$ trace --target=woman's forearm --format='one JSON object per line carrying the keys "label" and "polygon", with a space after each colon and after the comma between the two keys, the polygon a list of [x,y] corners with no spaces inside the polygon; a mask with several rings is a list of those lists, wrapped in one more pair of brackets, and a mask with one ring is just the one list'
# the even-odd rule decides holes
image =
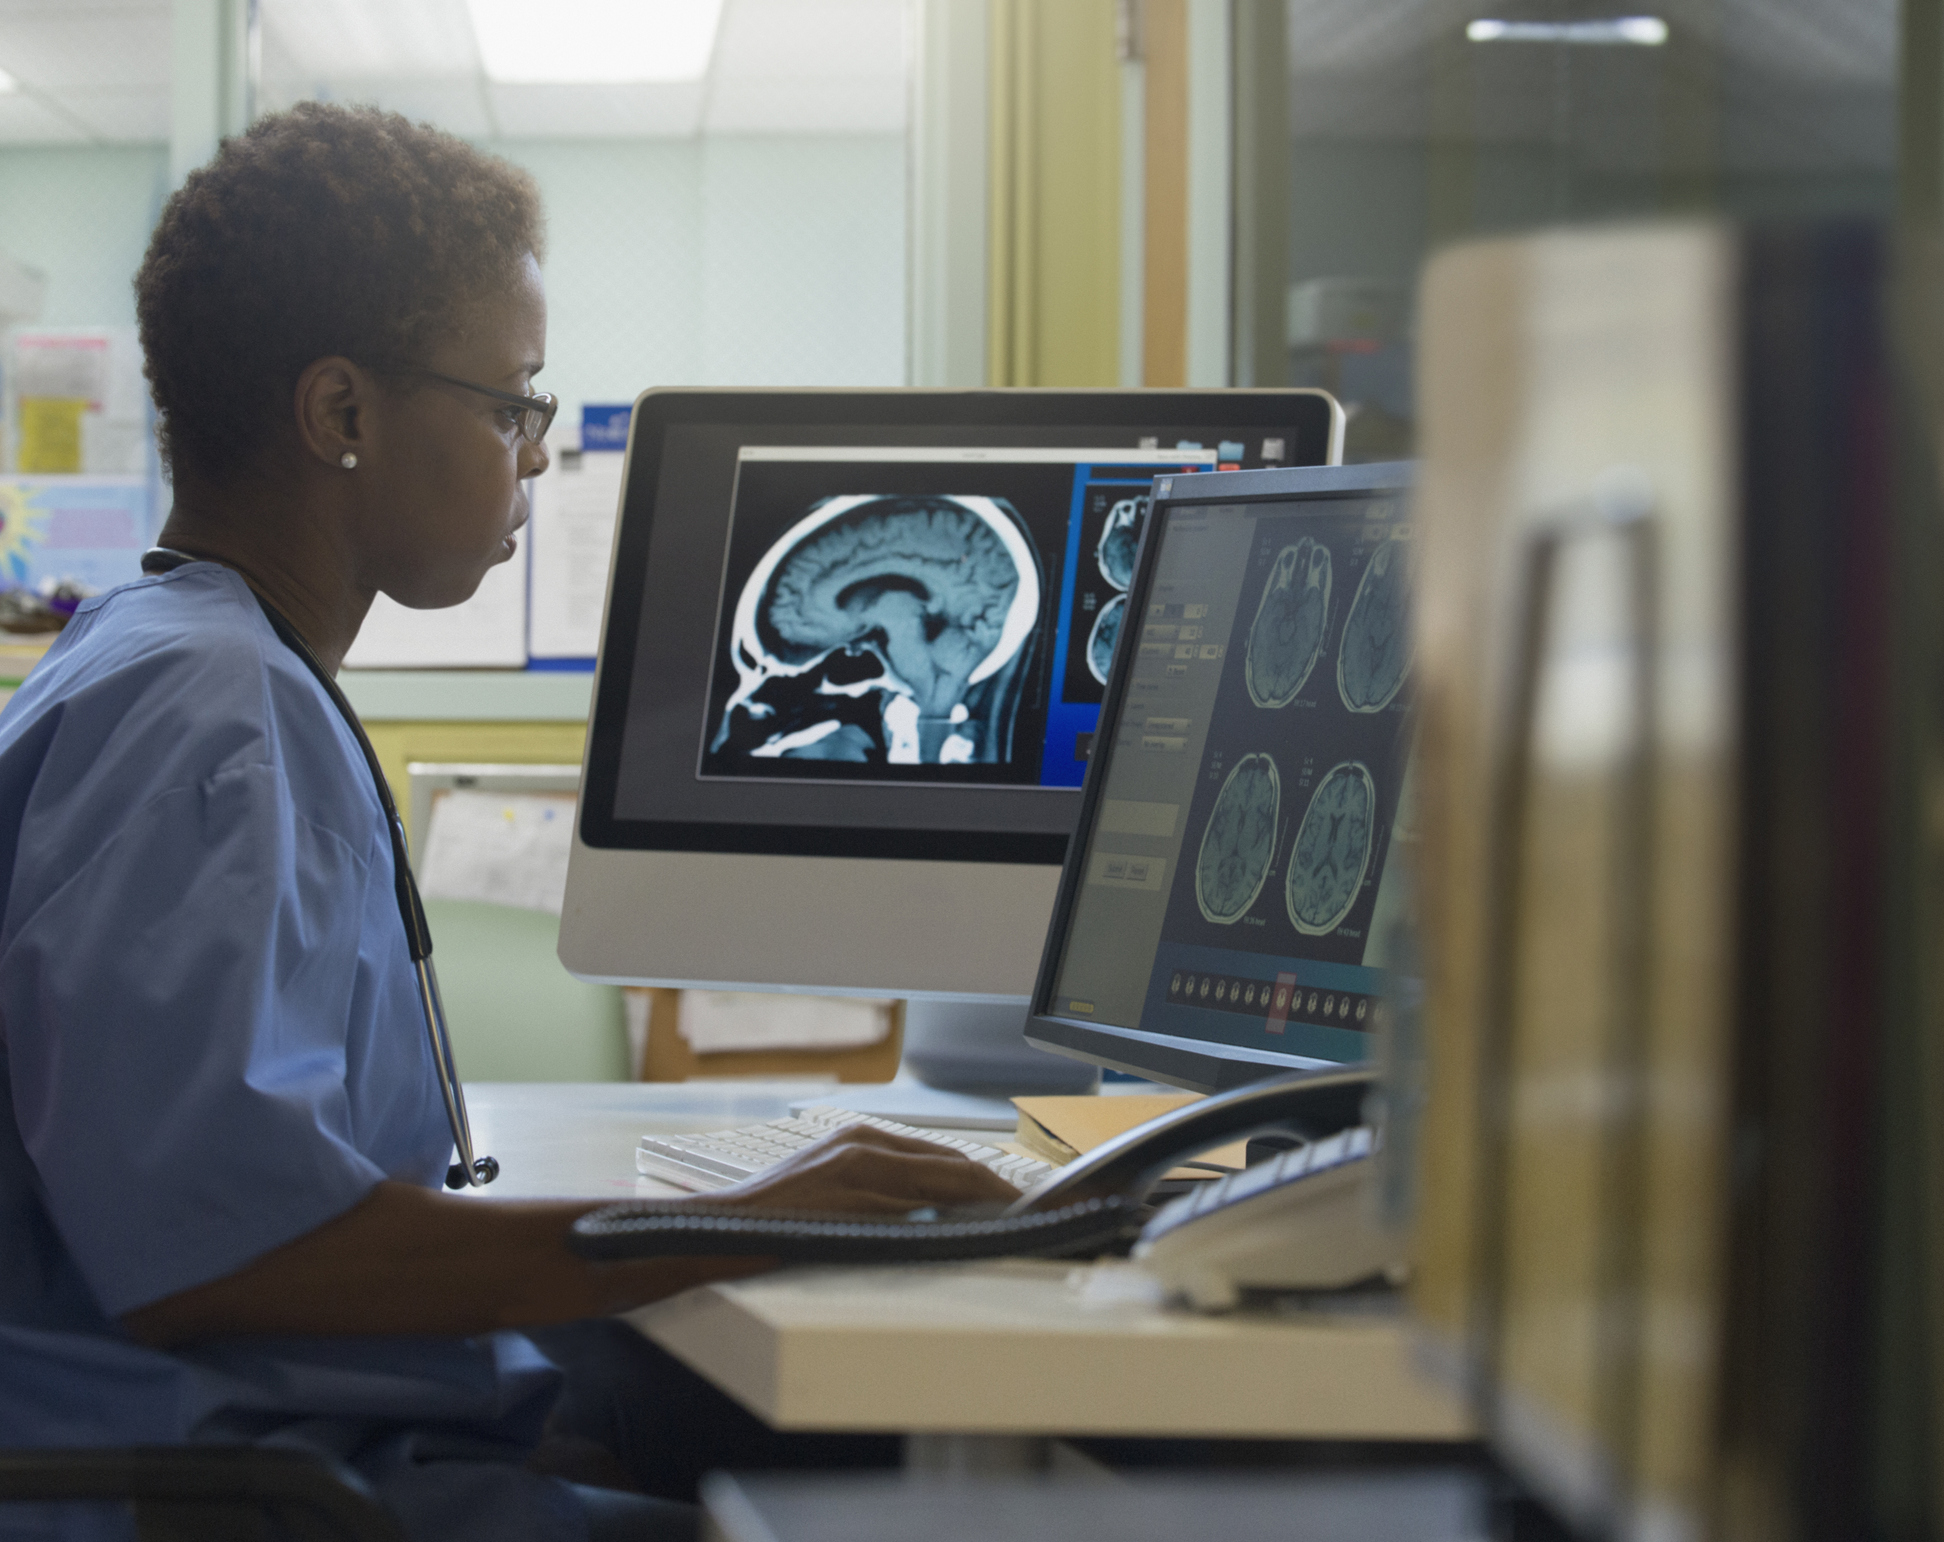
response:
{"label": "woman's forearm", "polygon": [[461,1198],[387,1181],[347,1213],[228,1276],[132,1311],[122,1321],[135,1338],[158,1347],[238,1334],[421,1334],[458,1336],[605,1314],[661,1298],[707,1281],[747,1274],[763,1265],[748,1259],[662,1259],[594,1264],[569,1253],[565,1238],[574,1218],[594,1207],[589,1203],[496,1201]]}
{"label": "woman's forearm", "polygon": [[[676,1258],[600,1263],[579,1259],[565,1244],[573,1220],[596,1206],[590,1201],[485,1201],[386,1181],[350,1211],[229,1275],[127,1313],[122,1322],[137,1339],[159,1347],[240,1334],[417,1334],[458,1336],[614,1313],[712,1281],[757,1273],[775,1260],[747,1258]],[[918,1206],[989,1203],[1018,1197],[1011,1185],[958,1153],[863,1126],[848,1128],[807,1147],[766,1172],[711,1197],[714,1202],[811,1211],[888,1214]]]}

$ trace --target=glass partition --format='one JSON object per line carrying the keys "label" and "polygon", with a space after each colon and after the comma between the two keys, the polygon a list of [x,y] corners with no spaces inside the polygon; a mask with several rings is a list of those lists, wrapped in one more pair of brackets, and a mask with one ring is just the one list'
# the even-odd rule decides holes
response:
{"label": "glass partition", "polygon": [[1345,459],[1381,460],[1411,453],[1414,277],[1428,252],[1453,240],[1567,223],[1702,213],[1755,217],[1892,214],[1898,204],[1900,29],[1928,7],[1887,0],[1692,0],[1604,7],[1525,0],[1236,0],[1237,372],[1239,383],[1321,385],[1340,395],[1350,415]]}

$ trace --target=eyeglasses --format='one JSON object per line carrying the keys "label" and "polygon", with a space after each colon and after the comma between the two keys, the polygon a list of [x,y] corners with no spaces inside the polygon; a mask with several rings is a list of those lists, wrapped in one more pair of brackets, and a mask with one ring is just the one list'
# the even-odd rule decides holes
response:
{"label": "eyeglasses", "polygon": [[420,366],[412,366],[411,371],[523,409],[518,418],[519,429],[527,440],[537,443],[542,441],[558,410],[559,398],[549,393],[523,395],[508,392],[443,374]]}

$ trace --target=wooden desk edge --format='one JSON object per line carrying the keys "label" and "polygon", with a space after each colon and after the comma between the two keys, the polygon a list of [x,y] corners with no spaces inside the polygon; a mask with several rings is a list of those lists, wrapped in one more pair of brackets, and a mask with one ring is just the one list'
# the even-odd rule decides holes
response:
{"label": "wooden desk edge", "polygon": [[1255,1324],[1222,1318],[1239,1332],[1153,1331],[1105,1321],[1097,1331],[1011,1329],[994,1323],[875,1325],[782,1322],[754,1307],[733,1285],[702,1288],[628,1316],[634,1327],[776,1428],[795,1430],[1456,1441],[1476,1433],[1458,1396],[1418,1371],[1408,1325],[1402,1320],[1343,1317]]}

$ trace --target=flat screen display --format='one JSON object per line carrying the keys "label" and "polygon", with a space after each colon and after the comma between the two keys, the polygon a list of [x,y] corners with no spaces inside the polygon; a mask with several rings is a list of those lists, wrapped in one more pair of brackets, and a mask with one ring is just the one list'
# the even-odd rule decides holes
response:
{"label": "flat screen display", "polygon": [[1212,452],[1183,450],[1167,461],[1140,450],[753,447],[740,451],[715,632],[714,675],[696,763],[700,778],[1071,788],[1080,786],[1155,474],[1214,468]]}
{"label": "flat screen display", "polygon": [[1101,783],[1091,802],[1047,1011],[1059,1018],[1319,1061],[1365,1059],[1402,894],[1395,846],[1408,837],[1411,670],[1409,607],[1412,531],[1402,487],[1260,502],[1162,504],[1157,549],[1134,595],[1124,693],[1097,750]]}
{"label": "flat screen display", "polygon": [[1128,393],[675,393],[648,393],[636,407],[582,814],[584,842],[623,848],[1058,863],[1074,820],[1154,479],[1231,467],[1316,463],[1328,453],[1332,407],[1326,398],[1294,392]]}

